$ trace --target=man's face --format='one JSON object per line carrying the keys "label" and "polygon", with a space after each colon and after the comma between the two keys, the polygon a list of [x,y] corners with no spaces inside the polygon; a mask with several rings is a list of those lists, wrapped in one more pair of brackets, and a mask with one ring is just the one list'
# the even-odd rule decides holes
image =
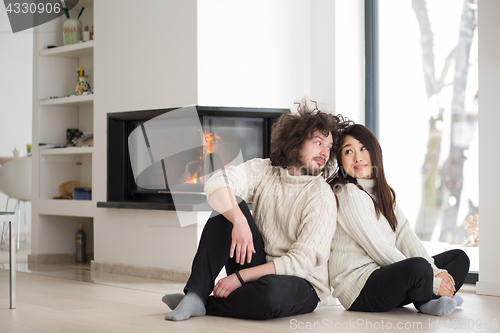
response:
{"label": "man's face", "polygon": [[291,174],[300,175],[318,175],[322,171],[329,159],[333,143],[333,139],[330,132],[326,138],[321,131],[316,131],[312,136],[303,143],[300,154],[301,158],[300,157],[301,166],[295,167]]}

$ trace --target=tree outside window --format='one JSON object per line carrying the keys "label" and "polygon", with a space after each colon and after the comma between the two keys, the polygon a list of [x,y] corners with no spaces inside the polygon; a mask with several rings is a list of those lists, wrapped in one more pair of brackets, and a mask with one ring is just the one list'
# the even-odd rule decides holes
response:
{"label": "tree outside window", "polygon": [[[471,237],[478,241],[478,153],[477,130],[478,99],[477,0],[379,0],[379,60],[380,138],[389,182],[396,190],[398,203],[403,209],[418,236],[424,241],[440,244],[442,248],[477,244],[470,241]],[[471,258],[471,270],[477,270],[474,265],[478,258]]]}

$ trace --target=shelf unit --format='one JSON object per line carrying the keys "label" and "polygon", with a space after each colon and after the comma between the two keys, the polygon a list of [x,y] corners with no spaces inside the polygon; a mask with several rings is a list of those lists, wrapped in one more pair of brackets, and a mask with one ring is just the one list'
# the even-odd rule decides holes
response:
{"label": "shelf unit", "polygon": [[[32,219],[32,254],[37,255],[75,253],[74,235],[78,229],[78,224],[82,223],[87,234],[87,252],[93,253],[93,220],[96,204],[94,196],[91,200],[70,200],[52,199],[62,194],[59,187],[63,182],[78,180],[81,187],[93,188],[94,147],[76,147],[39,149],[40,143],[62,146],[66,144],[66,129],[77,129],[83,132],[94,132],[94,94],[78,96],[74,95],[78,78],[78,68],[82,66],[92,89],[94,85],[94,40],[63,46],[62,37],[62,27],[65,19],[64,15],[35,28],[33,66],[34,75],[33,90],[33,174]],[[81,7],[86,7],[81,17],[82,26],[92,28],[94,19],[94,11],[93,0],[82,0],[70,12],[70,17],[77,17]],[[54,45],[57,47],[47,48]]]}

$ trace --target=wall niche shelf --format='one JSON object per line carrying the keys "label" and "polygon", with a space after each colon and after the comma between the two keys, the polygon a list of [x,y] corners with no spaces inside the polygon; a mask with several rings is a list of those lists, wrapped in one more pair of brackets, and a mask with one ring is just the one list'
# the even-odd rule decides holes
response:
{"label": "wall niche shelf", "polygon": [[89,95],[75,96],[63,97],[51,99],[44,99],[40,100],[40,104],[41,106],[62,105],[60,106],[67,105],[73,105],[77,106],[82,105],[90,105],[93,103],[94,99],[94,93]]}
{"label": "wall niche shelf", "polygon": [[95,208],[95,203],[90,200],[71,200],[49,199],[39,200],[39,207],[38,214],[44,215],[63,216],[88,217],[93,217],[94,212]]}
{"label": "wall niche shelf", "polygon": [[66,148],[55,148],[41,149],[40,151],[40,155],[61,155],[84,154],[88,154],[93,153],[94,149],[93,147],[68,147]]}
{"label": "wall niche shelf", "polygon": [[94,40],[70,45],[55,47],[56,48],[45,49],[40,51],[40,56],[44,57],[48,56],[57,57],[76,58],[80,58],[94,55],[93,54]]}

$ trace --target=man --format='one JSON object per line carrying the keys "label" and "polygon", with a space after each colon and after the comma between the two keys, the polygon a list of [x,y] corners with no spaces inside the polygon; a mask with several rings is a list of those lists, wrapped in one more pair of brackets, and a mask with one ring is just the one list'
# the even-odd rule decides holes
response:
{"label": "man", "polygon": [[[240,165],[215,174],[206,184],[205,189],[209,204],[215,210],[205,226],[193,264],[191,274],[184,290],[185,294],[171,294],[163,296],[163,300],[173,311],[166,315],[166,320],[183,320],[193,316],[210,315],[252,319],[263,319],[288,316],[312,312],[320,300],[330,294],[327,266],[332,238],[335,231],[337,212],[335,196],[322,177],[322,173],[332,168],[334,162],[332,133],[341,125],[342,119],[316,110],[309,110],[306,103],[301,103],[296,114],[288,113],[281,116],[273,127],[270,159],[252,159]],[[217,275],[225,265],[227,276],[214,285]],[[253,203],[253,217],[250,212],[245,201]],[[244,200],[238,205],[236,195]]]}

